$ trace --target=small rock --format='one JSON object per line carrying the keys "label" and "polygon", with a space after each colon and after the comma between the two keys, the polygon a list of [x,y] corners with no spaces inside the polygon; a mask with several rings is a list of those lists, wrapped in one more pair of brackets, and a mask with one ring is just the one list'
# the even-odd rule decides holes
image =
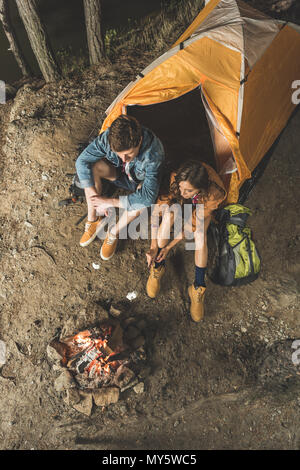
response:
{"label": "small rock", "polygon": [[133,387],[134,391],[138,394],[140,394],[144,392],[144,384],[143,382],[139,382],[138,384]]}
{"label": "small rock", "polygon": [[33,228],[33,226],[30,222],[26,221],[25,220],[24,225],[29,228]]}
{"label": "small rock", "polygon": [[114,379],[115,383],[118,387],[123,388],[129,384],[131,382],[132,382],[135,377],[135,376],[134,372],[130,369],[124,366],[121,366],[117,372],[117,373]]}
{"label": "small rock", "polygon": [[93,401],[92,394],[85,392],[81,391],[79,392],[80,396],[80,402],[72,405],[74,409],[83,414],[90,416],[92,411]]}
{"label": "small rock", "polygon": [[246,333],[247,331],[248,330],[244,327],[241,327],[241,331],[242,333]]}
{"label": "small rock", "polygon": [[121,311],[113,306],[112,304],[109,311],[109,313],[114,317],[119,317],[121,315]]}
{"label": "small rock", "polygon": [[75,387],[76,385],[75,381],[73,377],[69,371],[65,370],[61,373],[61,374],[55,381],[54,386],[56,391],[59,392]]}
{"label": "small rock", "polygon": [[54,348],[49,345],[48,345],[46,350],[48,358],[49,359],[51,363],[56,363],[60,362],[62,358]]}
{"label": "small rock", "polygon": [[66,389],[66,396],[64,399],[65,403],[68,405],[73,406],[75,403],[75,405],[79,403],[81,398],[80,395],[80,394],[77,388]]}
{"label": "small rock", "polygon": [[119,399],[120,390],[116,387],[110,387],[106,388],[103,388],[96,390],[93,391],[93,398],[96,406],[107,406],[113,403],[117,403]]}

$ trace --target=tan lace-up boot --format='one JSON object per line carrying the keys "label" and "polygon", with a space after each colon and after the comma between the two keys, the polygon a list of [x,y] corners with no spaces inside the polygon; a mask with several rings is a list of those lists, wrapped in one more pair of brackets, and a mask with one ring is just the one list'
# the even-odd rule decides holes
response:
{"label": "tan lace-up boot", "polygon": [[192,319],[196,322],[200,322],[202,319],[204,315],[204,300],[206,288],[202,286],[197,287],[196,289],[192,284],[188,289],[188,293],[191,300],[190,312]]}
{"label": "tan lace-up boot", "polygon": [[155,298],[158,294],[160,290],[160,281],[165,271],[165,267],[163,266],[156,268],[152,265],[150,269],[150,274],[147,282],[146,289],[147,293],[150,298]]}

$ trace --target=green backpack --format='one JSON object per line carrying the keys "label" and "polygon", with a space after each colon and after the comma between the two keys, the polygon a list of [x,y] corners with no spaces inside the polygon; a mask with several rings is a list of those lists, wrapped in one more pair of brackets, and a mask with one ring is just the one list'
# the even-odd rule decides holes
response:
{"label": "green backpack", "polygon": [[257,278],[260,271],[261,263],[261,259],[254,242],[251,237],[251,230],[246,224],[248,218],[251,213],[250,209],[239,204],[230,204],[221,209],[216,212],[216,219],[218,223],[213,225],[212,230],[217,248],[217,254],[211,275],[210,276],[213,282],[226,286],[236,286],[245,284],[253,281]]}

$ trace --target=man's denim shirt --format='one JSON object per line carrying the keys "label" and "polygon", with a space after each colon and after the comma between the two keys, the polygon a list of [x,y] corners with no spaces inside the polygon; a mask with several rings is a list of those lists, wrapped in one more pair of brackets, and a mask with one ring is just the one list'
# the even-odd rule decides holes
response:
{"label": "man's denim shirt", "polygon": [[[140,189],[138,189],[133,193],[127,196],[123,196],[120,200],[122,207],[129,211],[141,209],[144,207],[148,207],[155,203],[158,195],[162,168],[160,168],[165,157],[162,143],[149,129],[142,127],[142,142],[139,153],[129,164],[129,169],[142,184]],[[102,158],[106,158],[116,167],[122,166],[122,160],[111,149],[108,140],[109,129],[102,133],[91,143],[87,147],[79,156],[76,161],[76,169],[80,182],[82,188],[85,188],[94,186],[94,181],[92,171],[92,164],[98,161]]]}

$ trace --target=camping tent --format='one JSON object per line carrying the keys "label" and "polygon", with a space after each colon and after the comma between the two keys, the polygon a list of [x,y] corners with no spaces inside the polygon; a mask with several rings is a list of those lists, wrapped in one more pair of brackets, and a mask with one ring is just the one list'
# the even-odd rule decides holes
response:
{"label": "camping tent", "polygon": [[136,116],[142,124],[152,129],[161,139],[165,147],[168,159],[178,164],[182,158],[191,157],[205,161],[215,167],[223,179],[228,189],[228,202],[236,202],[242,184],[253,172],[286,124],[296,105],[292,102],[293,82],[300,79],[300,26],[272,19],[239,0],[210,0],[187,29],[170,49],[141,72],[135,81],[130,83],[109,107],[101,131],[105,130],[118,115],[125,114]]}

